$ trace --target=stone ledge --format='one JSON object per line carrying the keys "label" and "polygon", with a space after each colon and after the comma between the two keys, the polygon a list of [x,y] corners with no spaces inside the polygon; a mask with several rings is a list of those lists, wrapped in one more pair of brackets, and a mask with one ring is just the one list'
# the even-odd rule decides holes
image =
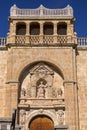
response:
{"label": "stone ledge", "polygon": [[6,118],[0,118],[0,122],[5,123],[11,123],[12,122],[12,118],[8,118],[10,117]]}
{"label": "stone ledge", "polygon": [[56,44],[52,43],[40,43],[36,44],[32,43],[9,43],[5,46],[8,48],[13,47],[71,47],[76,48],[77,46],[77,44],[75,43],[54,43]]}
{"label": "stone ledge", "polygon": [[6,50],[7,50],[7,47],[5,46],[0,46],[0,50],[3,50],[1,51]]}
{"label": "stone ledge", "polygon": [[55,126],[54,129],[59,130],[59,129],[63,130],[68,129],[68,126],[66,125],[57,125],[59,126]]}

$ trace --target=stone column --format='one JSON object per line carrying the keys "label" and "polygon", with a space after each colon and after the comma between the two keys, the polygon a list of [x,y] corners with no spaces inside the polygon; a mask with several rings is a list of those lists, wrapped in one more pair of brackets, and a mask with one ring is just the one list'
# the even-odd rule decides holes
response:
{"label": "stone column", "polygon": [[40,43],[43,44],[43,22],[41,20],[40,25]]}
{"label": "stone column", "polygon": [[57,43],[57,21],[55,21],[54,24],[54,36],[53,34],[54,38],[54,42],[52,43]]}
{"label": "stone column", "polygon": [[26,22],[26,35],[29,35],[30,33],[30,22]]}
{"label": "stone column", "polygon": [[29,43],[29,39],[30,37],[29,38],[30,34],[30,22],[26,22],[26,41],[25,39],[26,43]]}

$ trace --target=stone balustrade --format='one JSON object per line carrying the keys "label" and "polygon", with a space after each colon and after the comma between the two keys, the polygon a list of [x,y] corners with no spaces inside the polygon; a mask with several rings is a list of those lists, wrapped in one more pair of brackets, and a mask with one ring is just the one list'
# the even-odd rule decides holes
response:
{"label": "stone balustrade", "polygon": [[41,36],[39,35],[40,36],[36,35],[31,35],[27,36],[19,35],[15,35],[17,36],[13,36],[11,39],[10,37],[4,38],[0,38],[0,46],[5,46],[5,45],[10,43],[23,44],[28,44],[28,43],[32,45],[35,44],[33,45],[38,45],[42,43],[43,44],[48,44],[46,45],[51,44],[53,45],[54,43],[54,45],[58,43],[58,44],[61,43],[77,43],[79,47],[80,46],[87,46],[87,38],[85,38],[81,37],[83,38],[79,37],[78,37],[76,42],[76,38],[72,37],[70,38],[70,42],[68,41],[69,37],[66,35],[56,35],[58,36],[46,35]]}
{"label": "stone balustrade", "polygon": [[77,41],[78,45],[81,46],[87,46],[87,38],[79,37],[78,36]]}
{"label": "stone balustrade", "polygon": [[72,43],[77,44],[75,41],[76,37],[74,37],[66,35],[15,35],[12,37],[8,37],[7,40],[7,44],[13,43],[20,44],[25,45],[23,44],[37,45],[56,45],[61,43],[61,44],[65,43],[63,44],[68,43]]}
{"label": "stone balustrade", "polygon": [[10,10],[10,16],[60,16],[64,17],[62,16],[69,17],[67,16],[72,17],[73,17],[73,11],[72,7],[68,5],[68,6],[62,9],[51,9],[45,8],[42,4],[39,8],[35,9],[21,9],[19,8],[15,5],[13,5]]}
{"label": "stone balustrade", "polygon": [[5,46],[6,44],[6,38],[0,38],[0,46]]}

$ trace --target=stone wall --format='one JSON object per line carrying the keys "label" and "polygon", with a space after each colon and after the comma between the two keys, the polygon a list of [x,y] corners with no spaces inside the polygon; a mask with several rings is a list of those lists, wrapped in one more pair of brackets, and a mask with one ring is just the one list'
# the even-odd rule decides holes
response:
{"label": "stone wall", "polygon": [[87,51],[86,47],[84,48],[78,48],[77,63],[77,73],[78,87],[78,95],[79,109],[79,122],[80,128],[78,129],[82,130],[86,130],[87,128],[87,121],[86,123],[87,119]]}
{"label": "stone wall", "polygon": [[[51,48],[45,47],[12,47],[7,50],[6,49],[0,50],[0,105],[1,103],[0,112],[0,117],[11,117],[13,108],[17,108],[18,106],[18,100],[19,80],[21,75],[26,69],[28,67],[37,63],[44,62],[52,65],[59,68],[57,69],[61,70],[61,72],[63,76],[64,93],[65,99],[65,112],[66,117],[65,122],[67,126],[68,124],[69,130],[73,130],[73,128],[77,129],[84,130],[87,128],[87,122],[86,124],[87,118],[87,107],[86,103],[87,97],[87,78],[86,80],[87,74],[87,50],[85,49],[77,48],[77,53],[75,53],[75,49],[71,48],[73,47],[66,47],[49,47]],[[59,81],[59,82],[61,86],[62,81],[61,83],[62,80]],[[78,93],[77,90],[77,84],[78,86]],[[79,112],[79,116],[78,118],[78,114]],[[77,127],[79,126],[80,128]]]}
{"label": "stone wall", "polygon": [[7,69],[7,57],[8,57],[6,48],[2,48],[4,49],[0,50],[0,117],[4,117],[5,116],[6,104],[6,83]]}
{"label": "stone wall", "polygon": [[30,48],[26,47],[22,48],[24,47],[18,47],[20,48],[13,47],[15,48],[11,48],[8,53],[9,53],[8,63],[7,67],[7,71],[10,73],[7,74],[8,82],[11,80],[14,81],[18,81],[18,79],[21,73],[25,67],[32,63],[37,62],[43,61],[51,63],[57,66],[63,71],[65,78],[65,80],[72,80],[73,75],[72,64],[72,48],[66,47],[62,48],[64,47],[56,48],[58,47],[53,48],[55,47],[50,48],[42,47],[37,48],[39,47]]}

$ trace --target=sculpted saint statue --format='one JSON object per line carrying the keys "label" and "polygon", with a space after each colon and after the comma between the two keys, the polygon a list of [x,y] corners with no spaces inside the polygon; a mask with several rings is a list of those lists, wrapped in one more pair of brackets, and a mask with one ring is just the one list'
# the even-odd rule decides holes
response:
{"label": "sculpted saint statue", "polygon": [[45,98],[45,91],[46,85],[44,85],[43,81],[41,81],[38,87],[37,93],[37,97],[40,98]]}

